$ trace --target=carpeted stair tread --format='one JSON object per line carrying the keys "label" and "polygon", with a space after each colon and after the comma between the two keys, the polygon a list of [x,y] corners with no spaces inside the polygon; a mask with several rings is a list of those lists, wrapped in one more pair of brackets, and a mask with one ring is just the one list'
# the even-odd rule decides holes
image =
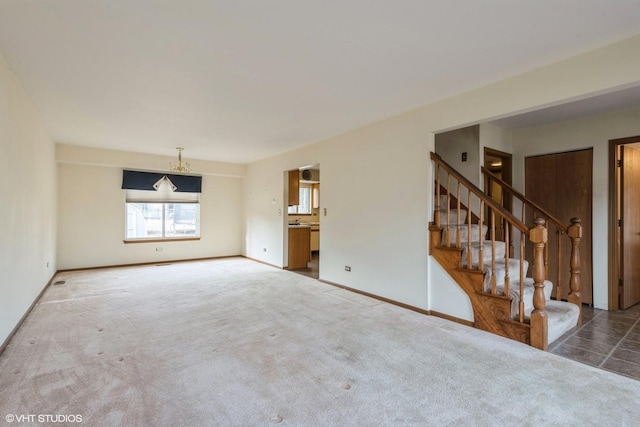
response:
{"label": "carpeted stair tread", "polygon": [[[533,304],[534,282],[533,278],[525,278],[523,289],[524,314],[526,318],[533,310]],[[518,318],[518,312],[520,288],[520,280],[514,280],[510,281],[509,294],[511,298],[511,314],[512,318]],[[553,283],[545,279],[543,291],[546,301],[550,301],[551,294],[553,289]],[[504,295],[504,283],[496,286],[497,293]],[[491,287],[485,285],[485,291],[490,293]]]}
{"label": "carpeted stair tread", "polygon": [[[449,200],[447,195],[441,195],[440,198],[439,213],[440,211],[440,224],[446,224],[453,225],[458,223],[462,224],[466,222],[467,214],[467,209],[458,209],[449,205]],[[449,213],[447,216],[447,209],[449,209]],[[458,210],[460,216],[458,219]]]}
{"label": "carpeted stair tread", "polygon": [[[457,236],[460,232],[461,262],[462,267],[467,266],[469,250],[471,254],[471,262],[474,268],[478,268],[481,248],[482,252],[484,279],[483,287],[485,292],[490,292],[492,279],[495,275],[497,293],[504,295],[504,286],[506,278],[508,261],[509,286],[509,294],[511,298],[511,315],[514,319],[518,317],[520,295],[520,260],[511,258],[505,261],[505,256],[507,249],[506,242],[486,240],[488,225],[466,224],[467,211],[460,208],[458,219],[458,210],[450,207],[447,214],[447,207],[450,201],[447,195],[440,195],[440,221],[442,225],[442,241],[445,245],[454,246],[458,243]],[[577,325],[581,310],[574,304],[566,302],[550,300],[554,284],[550,281],[545,280],[543,290],[546,303],[545,309],[548,320],[548,344],[552,343],[569,330]],[[534,279],[530,277],[525,277],[523,288],[524,315],[528,320],[533,310]],[[523,276],[527,275],[529,264],[527,260],[522,260]]]}
{"label": "carpeted stair tread", "polygon": [[[470,229],[468,224],[460,224],[460,239],[462,246],[465,246],[467,241],[477,242],[486,235],[488,228],[485,224],[481,227],[477,224],[471,224]],[[451,245],[455,245],[457,240],[458,226],[454,223],[452,224],[444,224],[442,227],[442,241],[446,244]],[[447,227],[449,230],[449,240],[447,243],[446,235]]]}
{"label": "carpeted stair tread", "polygon": [[501,260],[504,262],[506,251],[506,243],[502,241],[498,241],[484,240],[481,246],[479,242],[474,242],[472,241],[470,245],[465,242],[462,246],[463,250],[462,255],[462,263],[466,264],[469,250],[471,251],[472,265],[479,265],[480,254],[480,250],[482,247],[482,254],[483,264],[491,263],[494,258],[496,262]]}
{"label": "carpeted stair tread", "polygon": [[[496,285],[500,286],[504,284],[507,272],[505,259],[503,258],[495,261],[495,269],[491,262],[486,263],[483,265],[484,279],[484,283],[485,289],[489,289],[491,285],[491,279],[494,274],[496,277]],[[509,258],[508,266],[509,266],[508,272],[511,284],[515,280],[520,280],[520,259]],[[523,272],[523,277],[527,276],[529,264],[527,260],[522,260]],[[463,259],[464,264],[465,259]]]}
{"label": "carpeted stair tread", "polygon": [[578,306],[572,303],[562,301],[550,300],[546,302],[545,312],[547,313],[548,323],[548,343],[550,344],[556,340],[578,324],[580,314],[580,310]]}

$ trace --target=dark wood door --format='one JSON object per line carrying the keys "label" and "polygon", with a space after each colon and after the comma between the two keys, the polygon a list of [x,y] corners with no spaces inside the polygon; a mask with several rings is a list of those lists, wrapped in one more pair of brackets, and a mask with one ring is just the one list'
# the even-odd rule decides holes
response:
{"label": "dark wood door", "polygon": [[[571,218],[578,217],[582,220],[583,236],[580,244],[581,280],[582,303],[593,304],[592,267],[592,149],[546,155],[525,158],[525,195],[561,221],[566,226],[570,225]],[[571,252],[571,241],[565,236],[558,236],[557,229],[549,224],[548,265],[548,277],[554,284],[554,297],[558,280],[558,251],[560,251],[561,259],[560,281],[562,290],[561,298],[566,300],[569,292],[569,259]],[[533,218],[538,216],[536,212],[526,211],[526,220],[528,225],[532,225]],[[527,256],[529,256],[531,245],[527,245]]]}
{"label": "dark wood door", "polygon": [[622,290],[620,302],[620,308],[625,309],[640,302],[640,192],[638,188],[640,181],[640,150],[625,145],[621,147],[620,157],[622,162],[622,171],[620,180],[621,192],[620,202],[621,220],[621,254]]}

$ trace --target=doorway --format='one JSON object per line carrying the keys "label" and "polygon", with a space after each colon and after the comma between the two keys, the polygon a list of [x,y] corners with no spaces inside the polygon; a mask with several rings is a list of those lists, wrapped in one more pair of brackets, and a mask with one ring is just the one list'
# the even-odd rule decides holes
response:
{"label": "doorway", "polygon": [[[492,174],[510,186],[512,185],[512,154],[486,147],[484,149],[484,168]],[[484,190],[486,194],[499,204],[506,210],[513,213],[512,196],[510,192],[503,192],[501,186],[485,176],[484,185]],[[496,230],[496,240],[504,240],[505,234],[503,222]],[[489,218],[489,207],[487,207],[487,212],[485,212],[485,218]],[[509,229],[509,236],[513,236],[513,230]]]}
{"label": "doorway", "polygon": [[[290,171],[289,180],[289,189],[299,196],[292,199],[287,207],[286,223],[288,238],[287,252],[289,261],[287,268],[294,272],[314,278],[319,279],[320,257],[320,166],[318,164],[299,167],[297,170]],[[292,179],[295,185],[291,186]]]}
{"label": "doorway", "polygon": [[640,136],[610,140],[609,199],[609,241],[611,250],[609,252],[609,310],[625,309],[640,303],[640,193],[637,188],[640,183]]}
{"label": "doorway", "polygon": [[[572,218],[580,217],[583,233],[580,243],[580,275],[582,302],[589,305],[593,304],[592,263],[592,198],[593,149],[580,150],[529,157],[525,158],[525,195],[565,225],[569,225]],[[568,260],[571,253],[571,242],[565,236],[561,236],[554,224],[548,223],[548,233],[547,258],[548,276],[554,284],[554,292],[559,276],[562,287],[562,299],[566,300],[569,292],[569,269],[566,261],[562,261],[562,269],[558,270],[558,252],[563,260]],[[526,215],[527,221],[531,222],[536,213],[527,208]],[[531,245],[526,245],[527,255],[531,250]]]}

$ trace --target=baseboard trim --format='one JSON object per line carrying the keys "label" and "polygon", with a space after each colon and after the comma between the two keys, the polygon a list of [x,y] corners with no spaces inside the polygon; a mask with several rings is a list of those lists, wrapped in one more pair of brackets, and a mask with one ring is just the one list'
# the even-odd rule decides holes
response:
{"label": "baseboard trim", "polygon": [[432,310],[429,310],[429,314],[434,316],[470,327],[475,327],[475,323],[474,322],[459,318]]}
{"label": "baseboard trim", "polygon": [[364,291],[353,288],[343,285],[321,279],[319,279],[320,282],[343,289],[352,292],[376,299],[381,301],[423,314],[430,315],[431,313],[427,310],[383,297]]}
{"label": "baseboard trim", "polygon": [[289,270],[288,269],[288,267],[283,267],[273,264],[257,259],[250,257],[242,255],[240,256],[244,258],[255,262],[256,262],[272,267],[279,269]]}
{"label": "baseboard trim", "polygon": [[320,282],[346,290],[352,292],[366,296],[406,309],[426,315],[430,315],[471,327],[475,326],[473,322],[435,311],[431,310],[427,310],[390,299],[343,285],[321,279],[319,279]]}
{"label": "baseboard trim", "polygon": [[148,262],[127,264],[119,264],[100,266],[84,267],[80,268],[64,269],[58,271],[58,273],[78,271],[89,270],[94,270],[114,268],[125,267],[145,266],[152,265],[163,265],[176,263],[211,260],[229,258],[244,257],[241,255],[227,255],[225,256],[209,257],[195,258],[185,259],[169,260]]}
{"label": "baseboard trim", "polygon": [[27,310],[13,329],[8,336],[0,346],[0,356],[2,354],[10,342],[34,308],[40,300],[48,288],[53,282],[58,272],[57,270],[51,277]]}

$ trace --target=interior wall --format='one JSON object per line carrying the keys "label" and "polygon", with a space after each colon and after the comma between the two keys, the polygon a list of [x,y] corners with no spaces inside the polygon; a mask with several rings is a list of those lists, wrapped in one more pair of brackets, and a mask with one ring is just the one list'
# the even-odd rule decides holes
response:
{"label": "interior wall", "polygon": [[[500,128],[489,123],[483,123],[479,125],[480,130],[479,133],[479,141],[480,163],[482,166],[485,162],[484,155],[485,147],[497,150],[502,152],[509,153],[513,153],[513,136],[511,131]],[[483,182],[482,174],[480,174],[480,182]]]}
{"label": "interior wall", "polygon": [[206,162],[198,162],[198,168],[190,161],[195,174],[203,174],[202,192],[200,198],[200,241],[175,241],[136,243],[124,243],[125,227],[125,192],[121,188],[123,167],[141,170],[166,170],[171,158],[160,156],[138,155],[110,150],[91,149],[59,145],[58,156],[58,204],[59,208],[58,225],[58,255],[59,269],[67,269],[225,256],[241,255],[243,251],[243,176],[245,167],[240,165],[222,165],[225,175],[214,174],[218,165],[214,164],[206,168]]}
{"label": "interior wall", "polygon": [[608,140],[640,135],[640,109],[625,111],[583,118],[575,120],[513,131],[514,151],[514,186],[521,191],[524,189],[524,158],[530,156],[593,148],[593,215],[592,219],[593,241],[593,299],[595,308],[608,309],[608,189]]}
{"label": "interior wall", "polygon": [[[428,158],[435,145],[434,134],[590,95],[638,83],[640,64],[635,55],[640,46],[640,36],[516,76],[320,142],[249,165],[245,191],[247,256],[281,267],[283,256],[283,171],[303,165],[322,163],[323,207],[328,209],[328,215],[322,217],[320,273],[321,279],[358,289],[414,306],[452,314],[450,309],[460,297],[459,293],[446,291],[457,286],[436,274],[427,250],[427,226],[433,207],[433,172]],[[352,267],[351,273],[344,270],[345,264]]]}
{"label": "interior wall", "polygon": [[[428,179],[428,134],[416,135],[414,129],[406,128],[414,134],[404,139],[400,147],[390,144],[385,124],[352,133],[343,134],[329,140],[249,165],[247,183],[247,256],[278,266],[283,264],[283,238],[286,222],[279,213],[287,208],[283,200],[283,171],[307,164],[322,164],[322,176],[320,220],[322,227],[319,240],[322,253],[320,259],[320,275],[322,280],[341,284],[422,307],[426,306],[427,295],[425,285],[427,281],[425,261],[427,256],[425,224],[427,199],[424,184]],[[398,275],[397,272],[420,263],[423,268],[408,275]],[[345,266],[351,266],[350,272],[345,271]],[[410,224],[421,224],[417,228]]]}
{"label": "interior wall", "polygon": [[56,271],[57,262],[55,249],[56,235],[56,171],[54,157],[54,144],[46,133],[38,114],[2,56],[0,55],[0,183],[0,205],[3,211],[0,223],[0,269],[2,276],[0,283],[0,346],[4,342]]}
{"label": "interior wall", "polygon": [[[437,134],[435,138],[435,152],[440,155],[442,159],[477,186],[480,187],[480,180],[479,176],[481,155],[480,152],[480,129],[479,125],[476,125]],[[466,153],[466,160],[462,158],[463,153]]]}

